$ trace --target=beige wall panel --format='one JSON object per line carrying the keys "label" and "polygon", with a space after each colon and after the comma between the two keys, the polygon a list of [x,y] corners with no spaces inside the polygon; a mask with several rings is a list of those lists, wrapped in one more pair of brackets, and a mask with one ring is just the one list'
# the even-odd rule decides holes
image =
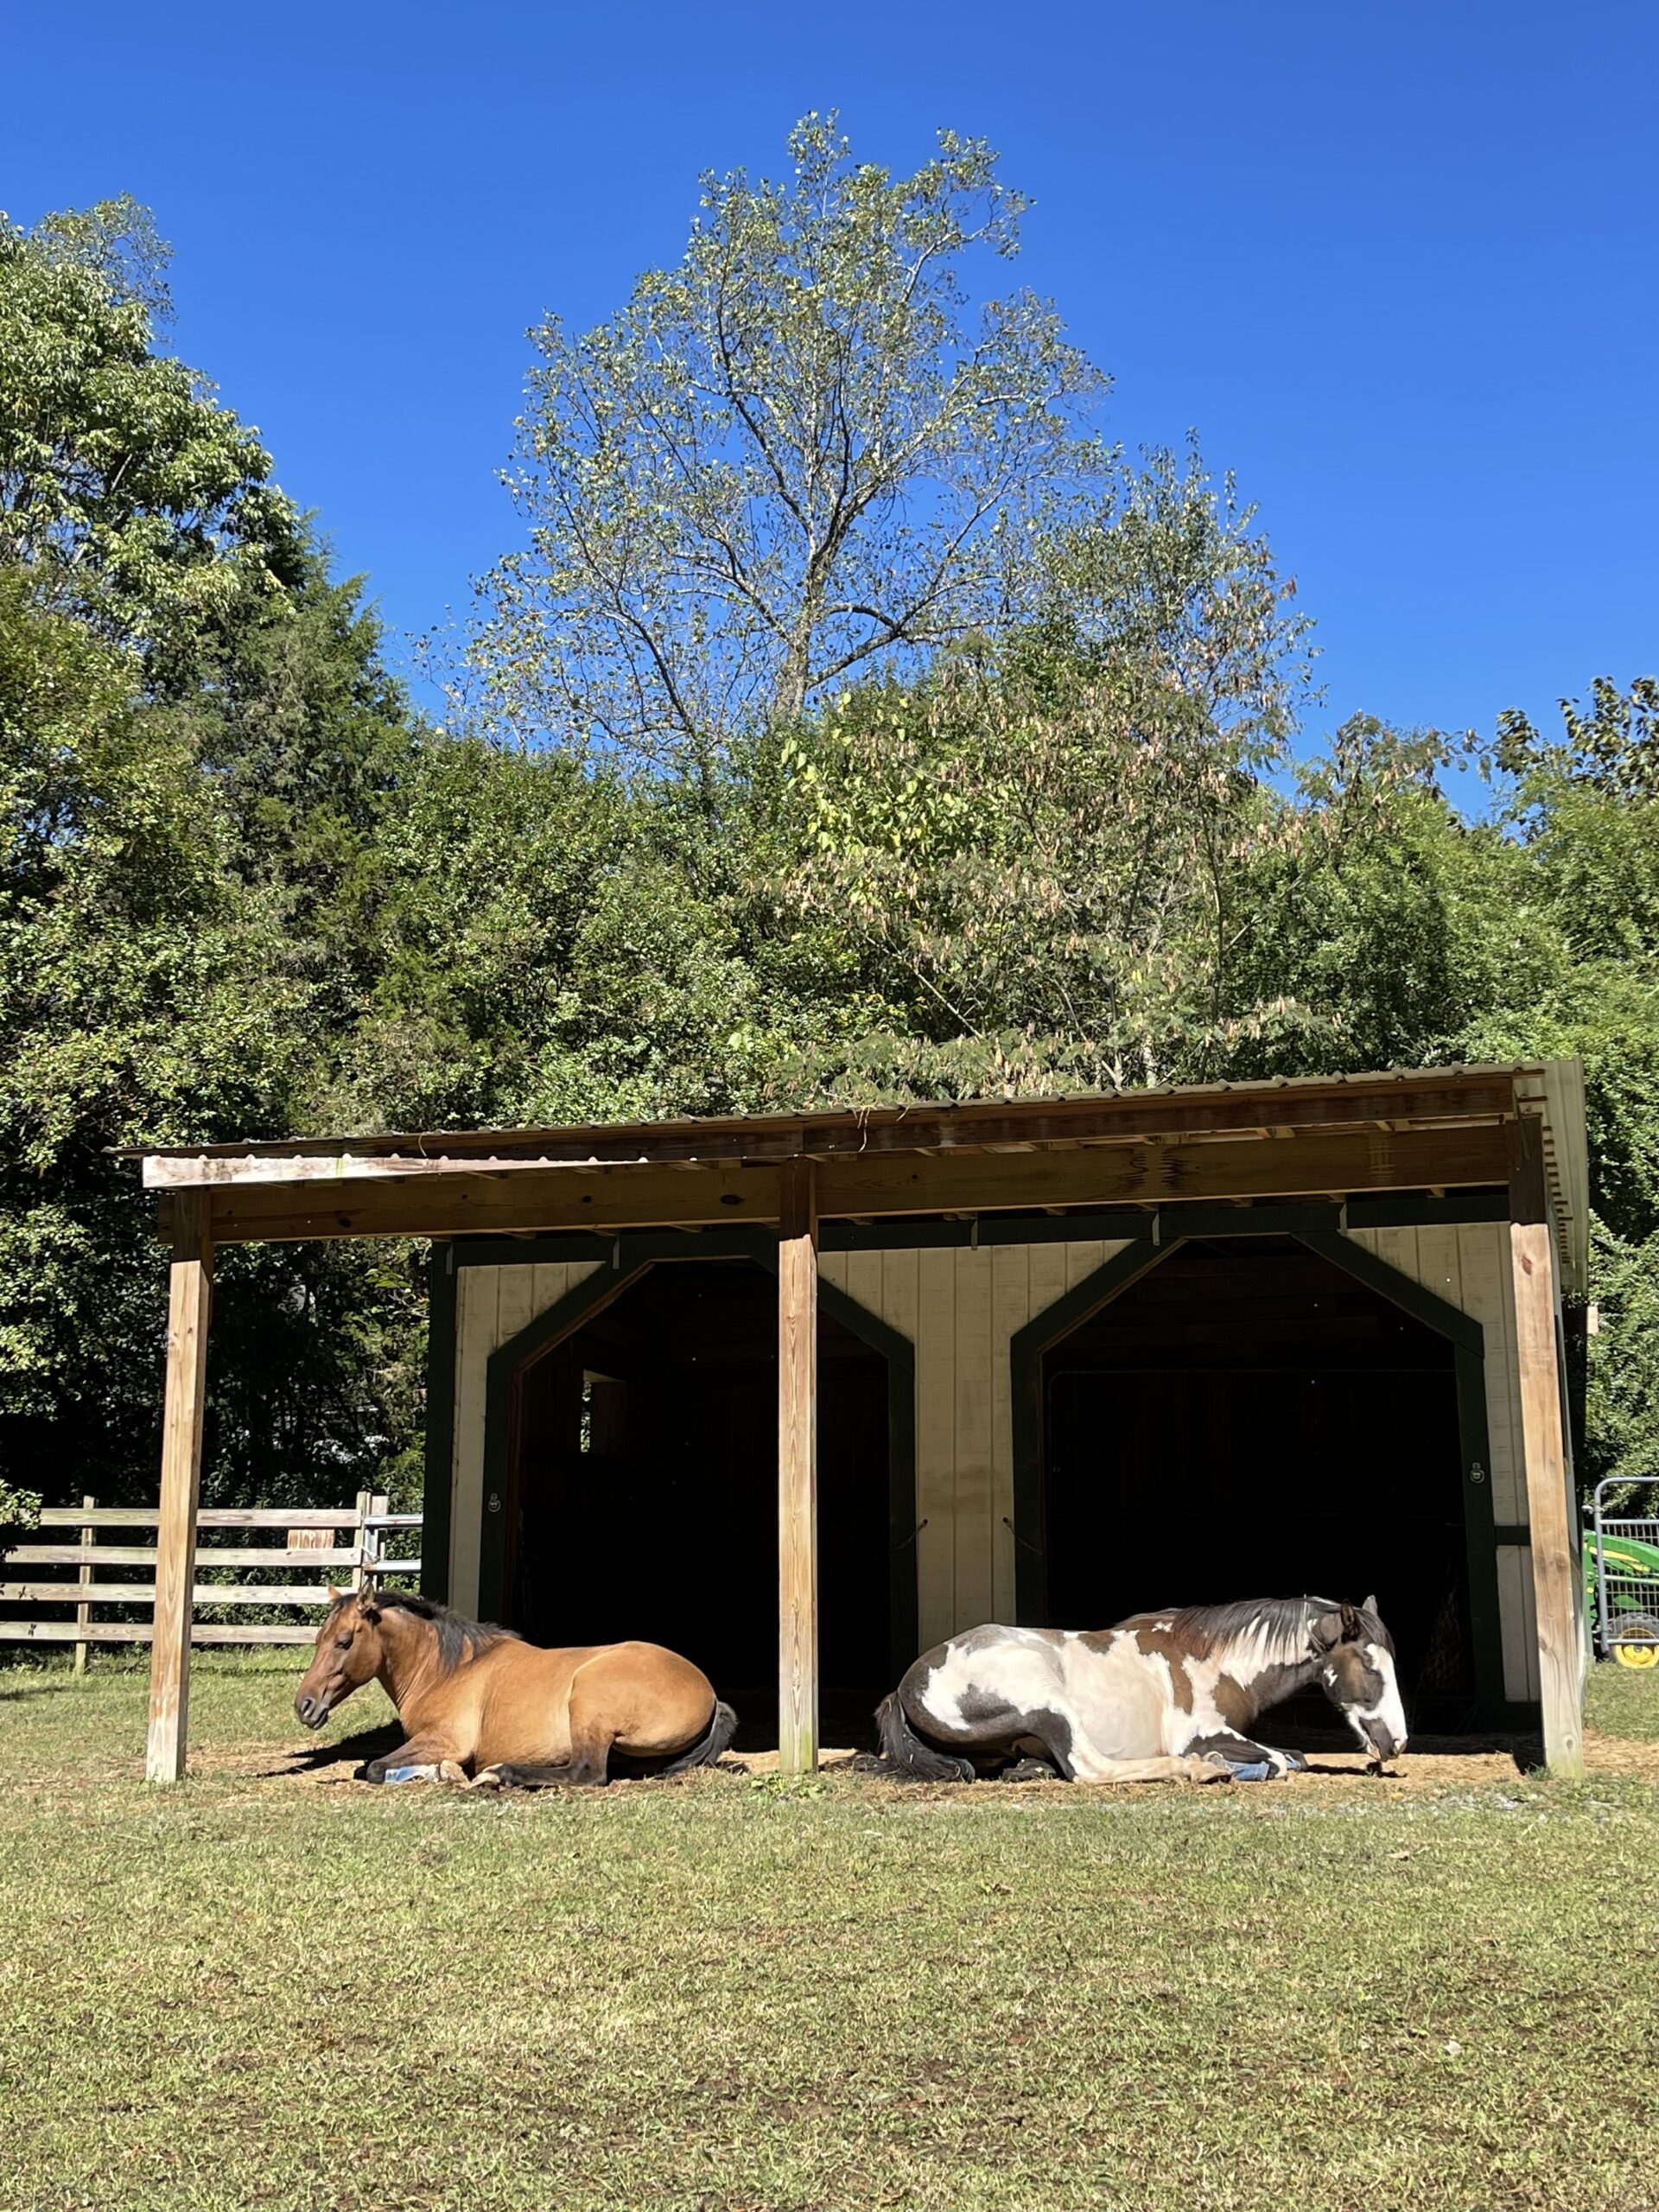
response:
{"label": "beige wall panel", "polygon": [[475,1614],[478,1602],[480,1523],[485,1433],[486,1359],[494,1342],[499,1307],[499,1270],[493,1268],[460,1268],[456,1287],[456,1337],[455,1422],[448,1589],[451,1605],[464,1613]]}
{"label": "beige wall panel", "polygon": [[993,1255],[990,1249],[959,1249],[955,1253],[955,1395],[954,1493],[956,1581],[954,1607],[957,1626],[972,1625],[992,1619],[995,1610],[994,1580],[994,1375],[999,1360],[993,1325]]}
{"label": "beige wall panel", "polygon": [[918,1520],[924,1522],[918,1541],[919,1646],[925,1649],[951,1633],[957,1624],[955,1593],[956,1555],[956,1252],[947,1249],[924,1249],[918,1254],[918,1299],[916,1327],[918,1414],[917,1459]]}
{"label": "beige wall panel", "polygon": [[1015,1542],[1012,1527],[1014,1506],[1011,1374],[1007,1347],[1014,1334],[1029,1320],[1031,1307],[1030,1247],[995,1247],[991,1251],[992,1403],[994,1595],[993,1613],[999,1621],[1013,1622],[1016,1607]]}
{"label": "beige wall panel", "polygon": [[1505,1697],[1514,1701],[1537,1700],[1541,1694],[1530,1548],[1518,1546],[1499,1546],[1497,1553]]}

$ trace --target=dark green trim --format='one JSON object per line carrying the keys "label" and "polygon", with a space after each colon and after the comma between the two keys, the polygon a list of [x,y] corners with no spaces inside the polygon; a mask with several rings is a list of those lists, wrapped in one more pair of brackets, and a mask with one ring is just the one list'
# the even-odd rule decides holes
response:
{"label": "dark green trim", "polygon": [[1478,1321],[1351,1240],[1339,1235],[1303,1234],[1297,1240],[1439,1334],[1479,1356],[1484,1355],[1484,1331]]}
{"label": "dark green trim", "polygon": [[[1256,1235],[1269,1226],[1263,1215],[1277,1216],[1271,1227],[1289,1235],[1446,1339],[1453,1346],[1478,1726],[1495,1726],[1506,1713],[1486,1406],[1484,1331],[1478,1322],[1338,1231],[1336,1209],[1217,1209],[1193,1206],[1179,1216],[1198,1236],[1251,1232],[1209,1226],[1212,1214],[1255,1213]],[[1045,1625],[1046,1607],[1046,1452],[1043,1353],[1185,1241],[1178,1236],[1156,1243],[1146,1233],[1035,1317],[1010,1340],[1017,1620],[1022,1624]],[[1318,1216],[1318,1224],[1292,1230],[1283,1217],[1291,1213]],[[1158,1227],[1167,1233],[1174,1210],[1161,1212]]]}
{"label": "dark green trim", "polygon": [[[506,1500],[509,1493],[515,1389],[524,1363],[564,1338],[654,1266],[734,1256],[749,1258],[776,1275],[777,1237],[766,1230],[713,1231],[709,1245],[674,1233],[582,1239],[588,1259],[596,1247],[621,1262],[590,1275],[490,1354],[486,1370],[485,1440],[480,1553],[479,1611],[484,1618],[499,1618],[505,1607]],[[915,1548],[917,1477],[915,1350],[910,1339],[839,1288],[819,1279],[821,1309],[885,1358],[888,1367],[889,1620],[894,1663],[900,1672],[916,1655],[918,1613]],[[513,1239],[515,1264],[524,1264],[523,1241]],[[488,1506],[492,1495],[500,1502],[493,1513]]]}
{"label": "dark green trim", "polygon": [[1474,1192],[1440,1199],[1415,1195],[1350,1198],[1346,1208],[1350,1228],[1377,1228],[1507,1222],[1510,1215],[1507,1191],[1487,1192]]}
{"label": "dark green trim", "polygon": [[428,1268],[428,1334],[424,1415],[424,1465],[421,1549],[423,1592],[442,1602],[447,1602],[454,1475],[457,1275],[451,1246],[435,1243],[429,1248]]}
{"label": "dark green trim", "polygon": [[518,1374],[528,1360],[564,1336],[645,1271],[648,1262],[626,1269],[600,1268],[489,1355],[486,1369],[485,1435],[480,1513],[479,1617],[499,1620],[505,1611],[506,1505],[510,1486],[515,1388]]}
{"label": "dark green trim", "polygon": [[[867,1224],[830,1221],[820,1228],[820,1248],[826,1252],[941,1249],[1138,1238],[1150,1234],[1156,1218],[1165,1237],[1339,1233],[1345,1210],[1336,1203],[1221,1205],[1194,1200],[1148,1207],[1073,1211],[1065,1215],[985,1214],[977,1220],[894,1219]],[[746,1228],[707,1227],[702,1229],[629,1230],[613,1236],[575,1230],[532,1237],[482,1236],[454,1239],[450,1246],[457,1267],[605,1261],[620,1249],[625,1267],[647,1258],[758,1256],[774,1242],[772,1231]],[[1438,1200],[1427,1195],[1351,1199],[1345,1209],[1350,1228],[1442,1225],[1508,1219],[1508,1199],[1503,1193],[1475,1193]]]}
{"label": "dark green trim", "polygon": [[1014,1332],[1010,1341],[1014,1517],[1016,1623],[1022,1625],[1046,1625],[1047,1573],[1045,1466],[1046,1443],[1041,1357],[1050,1346],[1147,1271],[1174,1246],[1160,1247],[1143,1224],[1143,1234]]}

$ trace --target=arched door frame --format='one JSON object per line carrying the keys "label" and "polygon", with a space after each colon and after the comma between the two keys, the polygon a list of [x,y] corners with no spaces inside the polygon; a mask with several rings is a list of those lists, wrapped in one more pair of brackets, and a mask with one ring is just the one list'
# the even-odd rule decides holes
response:
{"label": "arched door frame", "polygon": [[[662,1239],[619,1239],[611,1266],[601,1265],[490,1354],[486,1369],[483,1480],[480,1502],[479,1611],[484,1618],[500,1618],[506,1598],[507,1515],[518,1440],[519,1379],[530,1363],[579,1330],[655,1268],[684,1266],[731,1259],[748,1260],[776,1276],[776,1243],[764,1235],[737,1230],[699,1240],[696,1249],[662,1249]],[[917,1645],[915,1353],[910,1339],[821,1275],[818,1288],[819,1309],[885,1359],[887,1370],[888,1471],[888,1617],[893,1656],[901,1669],[915,1654]]]}
{"label": "arched door frame", "polygon": [[1286,1233],[1446,1339],[1452,1346],[1463,1481],[1461,1485],[1478,1724],[1497,1726],[1506,1715],[1486,1402],[1484,1332],[1480,1323],[1337,1230],[1281,1228],[1270,1215],[1242,1208],[1165,1238],[1157,1222],[1016,1332],[1010,1342],[1017,1621],[1025,1625],[1046,1625],[1047,1583],[1044,1357],[1048,1351],[1189,1241]]}

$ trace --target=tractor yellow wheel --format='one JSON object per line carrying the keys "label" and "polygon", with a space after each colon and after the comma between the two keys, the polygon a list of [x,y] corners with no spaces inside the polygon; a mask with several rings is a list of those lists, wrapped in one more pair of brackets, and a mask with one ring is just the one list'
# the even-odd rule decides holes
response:
{"label": "tractor yellow wheel", "polygon": [[1614,1656],[1618,1664],[1627,1668],[1641,1669],[1651,1669],[1659,1664],[1659,1643],[1618,1643],[1614,1646]]}

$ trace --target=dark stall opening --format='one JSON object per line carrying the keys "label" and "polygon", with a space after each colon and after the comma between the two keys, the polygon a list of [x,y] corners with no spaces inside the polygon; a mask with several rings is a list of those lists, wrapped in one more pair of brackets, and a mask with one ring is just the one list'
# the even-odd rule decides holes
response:
{"label": "dark stall opening", "polygon": [[[778,1692],[777,1278],[753,1262],[699,1261],[657,1264],[519,1372],[507,1575],[509,1622],[537,1643],[578,1644],[637,1637],[662,1643],[694,1658],[740,1714],[739,1749],[776,1745]],[[897,1678],[890,1601],[888,1361],[821,1308],[819,1319],[818,1547],[821,1741],[833,1745],[873,1745],[872,1709]]]}
{"label": "dark stall opening", "polygon": [[[1400,1680],[1414,1727],[1462,1728],[1472,1721],[1475,1692],[1453,1345],[1327,1259],[1287,1236],[1191,1241],[1175,1250],[1043,1355],[1047,1621],[1067,1627],[1099,1627],[1148,1607],[1306,1592],[1358,1600],[1373,1592],[1397,1645]],[[1285,1711],[1280,1731],[1328,1731],[1335,1718],[1317,1692]]]}

